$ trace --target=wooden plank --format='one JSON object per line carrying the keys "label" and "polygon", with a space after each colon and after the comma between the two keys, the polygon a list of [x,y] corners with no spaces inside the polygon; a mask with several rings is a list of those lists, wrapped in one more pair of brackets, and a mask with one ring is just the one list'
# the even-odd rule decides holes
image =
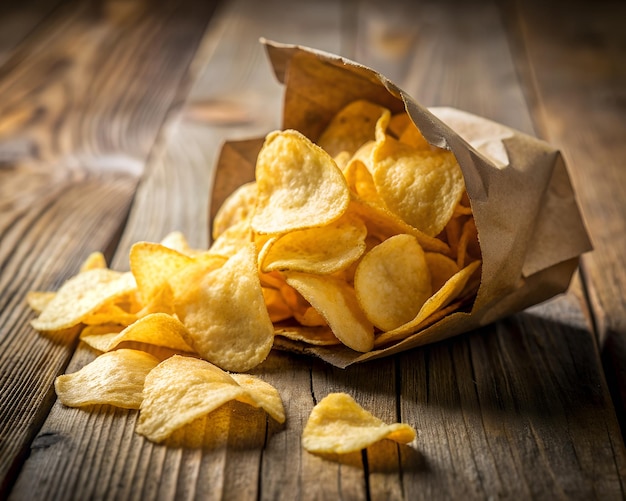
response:
{"label": "wooden plank", "polygon": [[563,9],[538,2],[516,2],[514,16],[520,22],[513,27],[520,50],[520,67],[527,84],[534,116],[540,133],[562,149],[568,162],[576,190],[595,250],[583,257],[582,264],[584,282],[593,310],[593,317],[607,374],[612,384],[614,400],[622,423],[622,431],[626,430],[626,298],[626,256],[626,171],[623,167],[623,160],[626,156],[626,108],[624,104],[626,84],[626,34],[623,28],[626,6],[618,2],[603,2],[592,4],[577,3],[572,9]]}
{"label": "wooden plank", "polygon": [[[53,380],[66,367],[76,343],[76,333],[50,339],[36,334],[27,322],[34,317],[24,302],[27,291],[54,289],[77,270],[81,260],[91,251],[103,250],[110,259],[127,215],[138,178],[167,113],[178,98],[177,91],[212,9],[210,5],[193,17],[184,12],[194,6],[182,4],[141,5],[103,4],[101,11],[81,2],[67,3],[44,21],[9,57],[2,69],[0,80],[0,140],[3,162],[0,169],[0,270],[0,345],[1,388],[0,427],[0,497],[7,492],[54,400]],[[34,447],[46,447],[55,439],[45,433]],[[157,78],[162,82],[158,87],[151,85]]]}

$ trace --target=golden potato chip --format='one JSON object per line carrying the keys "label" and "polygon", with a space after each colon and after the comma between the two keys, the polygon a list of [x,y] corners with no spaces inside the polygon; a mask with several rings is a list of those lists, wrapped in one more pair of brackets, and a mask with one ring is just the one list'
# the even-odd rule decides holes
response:
{"label": "golden potato chip", "polygon": [[250,243],[226,261],[224,265],[189,283],[187,288],[177,298],[175,308],[178,316],[187,330],[186,341],[200,356],[226,370],[242,372],[252,368],[264,361],[272,347],[274,329],[265,305],[259,277],[257,271],[254,244]]}
{"label": "golden potato chip", "polygon": [[346,211],[350,197],[348,188],[342,173],[328,153],[297,131],[289,130],[269,133],[258,156],[256,167],[257,193],[257,201],[251,225],[256,232],[268,234],[275,233],[284,233],[290,231],[321,226],[336,220]]}
{"label": "golden potato chip", "polygon": [[146,377],[136,432],[155,442],[160,442],[167,438],[173,431],[211,412],[227,402],[245,396],[246,392],[231,376],[211,363],[195,358],[175,355],[158,364]]}
{"label": "golden potato chip", "polygon": [[328,326],[327,322],[323,316],[314,308],[311,305],[303,310],[294,310],[293,313],[294,318],[303,326],[308,326],[312,327],[319,326]]}
{"label": "golden potato chip", "polygon": [[481,261],[474,261],[451,277],[442,287],[425,302],[415,318],[393,330],[385,332],[377,337],[376,344],[378,346],[403,339],[416,331],[417,327],[429,317],[455,300],[464,289],[469,279],[481,265]]}
{"label": "golden potato chip", "polygon": [[327,325],[323,326],[286,325],[276,326],[275,333],[277,336],[281,336],[291,340],[302,342],[313,345],[324,346],[336,345],[341,344],[341,341],[334,335],[332,331]]}
{"label": "golden potato chip", "polygon": [[262,291],[266,307],[271,320],[274,323],[284,320],[293,316],[293,312],[281,294],[280,290],[268,287],[262,287]]}
{"label": "golden potato chip", "polygon": [[81,330],[79,338],[89,346],[94,349],[103,352],[108,351],[108,347],[113,339],[118,336],[120,332],[126,328],[126,326],[115,324],[99,324],[95,325],[90,325],[86,326]]}
{"label": "golden potato chip", "polygon": [[178,231],[173,231],[168,234],[161,240],[160,244],[164,246],[174,250],[180,253],[188,256],[192,256],[200,252],[200,250],[191,248],[186,238],[182,232]]}
{"label": "golden potato chip", "polygon": [[322,399],[313,409],[305,426],[302,436],[302,445],[309,452],[319,454],[344,454],[364,449],[383,439],[389,439],[404,444],[409,443],[415,439],[417,434],[410,425],[403,423],[386,424],[361,407],[352,397],[344,393],[331,393]]}
{"label": "golden potato chip", "polygon": [[114,271],[107,268],[102,269],[96,268],[78,274],[66,281],[42,311],[39,317],[31,321],[31,325],[38,331],[56,331],[80,324],[85,317],[97,310],[107,303],[115,302],[119,298],[136,288],[136,283],[132,274]]}
{"label": "golden potato chip", "polygon": [[209,362],[194,358],[175,355],[160,363],[146,378],[141,407],[136,431],[154,442],[162,442],[176,430],[216,410],[229,401],[237,400],[256,407],[261,407],[273,418],[282,423],[285,419],[284,409],[279,394],[271,385],[251,376],[239,375],[230,375]]}
{"label": "golden potato chip", "polygon": [[400,142],[411,146],[416,149],[428,151],[429,150],[435,150],[427,141],[422,134],[419,129],[415,126],[413,122],[409,120],[409,122],[403,131],[399,138]]}
{"label": "golden potato chip", "polygon": [[58,376],[55,381],[55,390],[60,401],[66,406],[75,407],[98,404],[108,404],[118,407],[133,409],[138,409],[142,401],[142,393],[146,376],[159,363],[158,359],[149,354],[138,350],[121,349],[100,355],[93,361],[75,373]]}
{"label": "golden potato chip", "polygon": [[324,318],[332,330],[334,334],[343,344],[356,351],[366,352],[372,349],[374,340],[374,328],[359,306],[353,288],[347,283],[330,276],[323,276],[294,272],[289,272],[286,277],[287,283],[301,294]]}
{"label": "golden potato chip", "polygon": [[375,129],[376,123],[383,114],[390,114],[388,109],[365,100],[357,100],[347,105],[336,114],[316,142],[321,147],[333,157],[345,151],[352,155],[365,143],[375,139]]}
{"label": "golden potato chip", "polygon": [[135,277],[139,294],[143,304],[149,304],[154,297],[158,295],[160,290],[168,284],[168,279],[193,262],[193,258],[161,244],[149,242],[137,242],[131,248],[129,258],[131,271]]}
{"label": "golden potato chip", "polygon": [[430,272],[426,262],[424,252],[415,238],[410,235],[402,234],[391,237],[369,251],[362,259],[355,271],[354,284],[357,298],[367,317],[375,326],[384,331],[394,329],[413,319],[432,293]]}
{"label": "golden potato chip", "polygon": [[409,116],[406,112],[402,112],[392,115],[390,118],[387,129],[387,132],[393,136],[394,138],[399,139],[404,131],[412,122]]}
{"label": "golden potato chip", "polygon": [[365,223],[368,230],[368,235],[376,238],[382,241],[391,236],[399,234],[408,234],[415,237],[424,250],[443,253],[447,255],[451,253],[450,247],[446,243],[439,239],[428,235],[408,224],[384,207],[364,201],[357,196],[353,196],[348,211],[353,212],[361,218]]}
{"label": "golden potato chip", "polygon": [[228,227],[215,239],[209,249],[210,254],[219,255],[227,257],[234,255],[241,247],[252,241],[252,232],[250,226],[250,222],[247,220],[243,220]]}
{"label": "golden potato chip", "polygon": [[87,325],[92,325],[114,323],[124,325],[129,325],[137,320],[137,314],[125,310],[117,304],[113,303],[109,303],[102,306],[93,312],[83,317],[82,322]]}
{"label": "golden potato chip", "polygon": [[29,291],[26,296],[26,301],[30,308],[38,314],[40,314],[54,297],[55,297],[56,293],[54,292],[40,291]]}
{"label": "golden potato chip", "polygon": [[292,231],[267,242],[259,256],[260,269],[264,272],[287,270],[313,273],[318,274],[331,274],[346,268],[360,257],[365,250],[365,240],[367,233],[367,228],[360,218],[353,214],[344,214],[341,218],[323,227]]}
{"label": "golden potato chip", "polygon": [[348,164],[344,170],[344,174],[347,183],[351,191],[361,199],[371,204],[381,206],[382,200],[377,191],[372,175],[364,162],[357,158],[353,158]]}
{"label": "golden potato chip", "polygon": [[480,250],[478,244],[478,237],[476,225],[474,219],[470,218],[465,222],[459,239],[457,253],[457,264],[459,268],[463,267],[468,259],[470,260],[480,258]]}
{"label": "golden potato chip", "polygon": [[101,252],[97,251],[90,254],[81,265],[80,272],[89,271],[87,270],[102,268],[107,268],[107,264],[104,256]]}
{"label": "golden potato chip", "polygon": [[[114,349],[122,343],[131,341],[141,343],[164,347],[179,351],[192,352],[193,350],[184,339],[187,334],[184,326],[176,317],[163,313],[153,313],[137,320],[122,331],[111,338],[104,347],[102,342],[97,344],[102,351],[109,351]],[[95,347],[90,341],[92,340],[81,333],[81,340]]]}
{"label": "golden potato chip", "polygon": [[431,281],[432,291],[435,292],[441,288],[451,277],[459,271],[459,268],[454,260],[440,253],[426,252],[425,255],[426,260],[431,276]]}
{"label": "golden potato chip", "polygon": [[245,374],[231,374],[231,377],[248,393],[247,397],[240,397],[238,400],[263,409],[276,421],[281,424],[285,422],[285,410],[278,390],[270,384],[262,380],[257,377]]}
{"label": "golden potato chip", "polygon": [[378,191],[386,206],[410,225],[431,236],[438,235],[451,217],[465,189],[463,174],[452,152],[441,150],[437,152],[417,150],[386,135],[383,140],[378,142],[372,153],[374,168],[373,177]]}
{"label": "golden potato chip", "polygon": [[215,239],[230,227],[236,224],[250,219],[255,207],[257,196],[257,189],[256,182],[254,181],[242,185],[226,198],[220,207],[213,220],[212,238]]}

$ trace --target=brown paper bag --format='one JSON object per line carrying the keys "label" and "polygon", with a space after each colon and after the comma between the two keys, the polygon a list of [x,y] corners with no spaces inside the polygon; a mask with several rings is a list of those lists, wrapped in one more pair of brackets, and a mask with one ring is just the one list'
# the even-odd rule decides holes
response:
{"label": "brown paper bag", "polygon": [[[567,289],[580,254],[591,249],[562,156],[549,144],[494,122],[451,108],[426,109],[381,74],[344,58],[312,49],[263,41],[277,77],[285,86],[283,129],[296,129],[315,141],[335,114],[348,103],[358,99],[366,99],[386,107],[394,114],[405,110],[430,144],[453,151],[462,169],[477,228],[483,259],[481,283],[471,311],[451,313],[424,329],[389,347],[362,354],[343,347],[312,347],[285,340],[276,343],[278,347],[316,355],[338,367],[393,354],[468,331],[543,301]],[[213,214],[225,196],[237,186],[218,186],[226,179],[237,179],[237,185],[253,178],[256,155],[262,143],[260,139],[226,144],[219,159],[217,185],[222,194],[213,200]]]}

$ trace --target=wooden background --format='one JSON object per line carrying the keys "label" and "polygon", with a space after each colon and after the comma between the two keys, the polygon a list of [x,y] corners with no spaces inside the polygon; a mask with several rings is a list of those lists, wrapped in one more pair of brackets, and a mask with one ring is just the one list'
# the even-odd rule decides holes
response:
{"label": "wooden background", "polygon": [[[98,1],[8,0],[0,4],[0,498],[21,499],[555,499],[624,499],[626,460],[621,427],[625,426],[626,374],[626,120],[626,4],[619,2],[558,3],[535,0],[452,1],[276,0],[191,1],[105,0]],[[31,329],[25,297],[28,290],[53,290],[76,271],[89,251],[103,250],[114,268],[127,270],[129,245],[138,240],[159,240],[171,230],[182,230],[194,246],[208,245],[208,216],[215,161],[224,140],[256,137],[280,126],[282,88],[275,82],[258,37],[303,44],[343,55],[380,71],[424,105],[449,105],[479,114],[548,140],[563,150],[595,250],[585,255],[569,292],[543,305],[455,339],[342,371],[313,359],[276,352],[255,372],[281,390],[288,421],[281,429],[256,418],[253,440],[241,440],[235,418],[220,445],[202,448],[155,446],[133,432],[137,413],[103,406],[86,412],[57,404],[52,384],[57,374],[76,371],[95,355],[80,343],[42,337]],[[409,448],[386,444],[338,461],[307,454],[300,446],[301,429],[314,403],[331,391],[347,391],[382,420],[407,422],[418,428],[419,438]]]}

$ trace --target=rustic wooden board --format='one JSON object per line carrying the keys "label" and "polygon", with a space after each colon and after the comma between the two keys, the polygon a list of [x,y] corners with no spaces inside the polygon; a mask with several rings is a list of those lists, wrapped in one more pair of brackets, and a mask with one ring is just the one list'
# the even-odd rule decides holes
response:
{"label": "rustic wooden board", "polygon": [[[283,427],[237,408],[229,418],[205,424],[223,430],[219,440],[202,448],[150,444],[133,432],[137,413],[107,407],[78,411],[55,403],[32,444],[31,452],[11,493],[17,499],[48,496],[52,498],[301,499],[321,498],[378,499],[524,497],[622,499],[625,464],[624,448],[601,368],[597,346],[580,307],[580,288],[575,287],[569,295],[467,335],[386,359],[341,370],[310,358],[276,351],[254,372],[278,388],[286,405],[287,421]],[[468,8],[436,2],[393,2],[380,9],[375,2],[315,2],[302,8],[298,2],[242,0],[223,4],[211,21],[190,69],[173,53],[167,64],[176,64],[177,72],[151,79],[151,93],[173,97],[158,107],[164,112],[142,132],[116,146],[124,152],[136,141],[146,146],[139,156],[143,175],[112,261],[116,268],[126,268],[129,245],[140,239],[158,240],[171,230],[183,230],[195,246],[207,245],[211,190],[219,197],[246,179],[236,172],[220,172],[214,180],[211,169],[224,140],[253,138],[279,126],[281,91],[271,75],[257,37],[306,44],[345,55],[381,70],[426,105],[454,105],[532,133],[538,110],[527,107],[525,96],[535,92],[517,79],[519,57],[513,57],[506,42],[511,33],[496,3],[472,2]],[[299,446],[303,426],[313,405],[331,391],[346,391],[381,419],[414,423],[420,435],[412,446],[381,445],[347,457],[323,458],[307,453]],[[77,268],[79,256],[63,254],[69,263],[51,281],[40,267],[30,272],[30,282],[57,284]],[[75,371],[96,355],[80,344],[66,370]],[[30,314],[12,304],[14,331],[30,333],[26,321]],[[188,34],[185,54],[191,55],[202,25],[196,14],[193,31]],[[113,137],[118,115],[112,112],[97,138]],[[13,243],[5,250],[23,267],[23,255]],[[58,373],[70,347],[63,346],[64,354],[55,361]],[[23,296],[30,286],[27,280],[12,297]],[[95,157],[103,148],[97,140],[90,142]],[[41,420],[48,411],[45,403],[37,402]],[[31,398],[31,393],[16,392],[18,401]],[[47,405],[53,400],[48,372]],[[254,425],[242,435],[244,418]],[[76,223],[81,230],[92,221]],[[151,132],[152,141],[141,142]],[[37,420],[29,424],[34,434]],[[36,387],[45,390],[40,378]]]}
{"label": "rustic wooden board", "polygon": [[[67,365],[76,344],[76,332],[52,340],[36,334],[28,324],[33,315],[24,302],[27,291],[55,289],[77,270],[82,260],[93,250],[103,250],[109,259],[117,244],[140,176],[166,114],[178,98],[179,87],[212,9],[209,5],[192,17],[184,4],[163,4],[156,8],[110,3],[102,11],[82,2],[67,2],[48,16],[7,56],[0,79],[0,234],[0,345],[1,389],[0,426],[0,498],[7,492],[54,400],[53,380]],[[44,447],[50,441],[44,437],[34,447]],[[149,85],[154,79],[160,79],[158,89]]]}
{"label": "rustic wooden board", "polygon": [[[582,269],[585,288],[591,304],[594,323],[623,432],[626,428],[626,275],[626,171],[622,165],[626,154],[626,110],[624,90],[626,86],[626,37],[622,21],[626,15],[626,5],[617,2],[581,3],[564,10],[538,2],[518,2],[508,18],[519,20],[511,29],[518,45],[519,67],[528,88],[534,119],[540,134],[562,149],[566,158],[595,250],[582,258]],[[548,20],[559,18],[557,24]]]}

